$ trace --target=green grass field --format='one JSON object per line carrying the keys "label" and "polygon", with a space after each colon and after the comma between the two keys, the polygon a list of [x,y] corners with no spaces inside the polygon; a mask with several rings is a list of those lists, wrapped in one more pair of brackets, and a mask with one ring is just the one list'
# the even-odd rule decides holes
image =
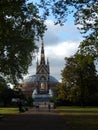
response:
{"label": "green grass field", "polygon": [[72,130],[98,130],[98,107],[84,107],[86,108],[78,107],[59,107],[58,106],[57,111],[59,111],[62,116],[63,114],[64,119],[66,123],[70,128]]}
{"label": "green grass field", "polygon": [[19,112],[18,108],[0,108],[0,114],[4,114],[2,115],[7,114],[15,114],[19,113]]}
{"label": "green grass field", "polygon": [[[68,125],[69,128],[70,126],[70,130],[98,130],[98,107],[83,107],[85,108],[79,107],[57,107],[56,110],[57,111],[62,115],[65,121],[66,125]],[[18,108],[0,108],[0,114],[18,114],[19,112],[18,113]]]}

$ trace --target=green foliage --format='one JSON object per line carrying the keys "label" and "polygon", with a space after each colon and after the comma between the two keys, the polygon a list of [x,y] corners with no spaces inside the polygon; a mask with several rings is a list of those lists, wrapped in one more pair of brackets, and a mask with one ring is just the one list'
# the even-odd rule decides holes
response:
{"label": "green foliage", "polygon": [[37,48],[35,44],[35,39],[37,39],[40,37],[42,37],[45,27],[38,13],[39,13],[37,7],[32,4],[26,4],[26,1],[24,0],[20,1],[20,0],[11,1],[13,0],[1,0],[0,3],[0,75],[2,75],[2,76],[7,78],[5,79],[15,84],[17,83],[19,79],[23,77],[23,74],[26,74],[28,69],[28,66],[31,64],[32,58],[34,55],[34,53]]}
{"label": "green foliage", "polygon": [[[75,54],[77,55],[73,55],[75,56],[69,58],[65,58],[66,62],[65,68],[62,71],[62,83],[59,87],[58,92],[58,97],[61,97],[63,99],[68,100],[75,103],[75,102],[79,102],[82,104],[80,105],[84,105],[88,102],[90,102],[89,99],[91,100],[94,99],[94,96],[97,91],[98,93],[97,83],[98,85],[98,75],[97,77],[95,66],[93,61],[93,57],[89,55]],[[92,99],[90,98],[92,95]],[[63,95],[65,94],[66,96]]]}
{"label": "green foliage", "polygon": [[5,106],[9,105],[10,103],[11,105],[11,99],[13,98],[14,94],[13,90],[9,88],[8,87],[6,84],[2,86],[1,82],[0,85],[0,103]]}
{"label": "green foliage", "polygon": [[33,100],[31,96],[27,97],[26,96],[27,106],[31,106],[32,108],[33,104]]}
{"label": "green foliage", "polygon": [[95,32],[98,30],[98,1],[94,0],[90,0],[84,4],[82,4],[76,5],[77,10],[74,16],[75,16],[75,22],[76,24],[80,24],[81,26],[79,28],[82,32],[83,30],[85,34],[87,31],[91,31],[92,32],[90,33]]}
{"label": "green foliage", "polygon": [[3,115],[8,114],[18,114],[19,112],[18,108],[13,108],[9,107],[11,108],[0,108],[0,114],[5,114]]}
{"label": "green foliage", "polygon": [[58,84],[57,89],[57,98],[60,100],[66,100],[67,98],[66,88],[64,83],[60,83],[62,84]]}
{"label": "green foliage", "polygon": [[[44,21],[48,16],[52,14],[55,18],[55,24],[61,24],[61,25],[66,21],[68,13],[73,13],[75,18],[75,24],[79,26],[80,24],[79,29],[84,33],[90,32],[86,35],[88,35],[86,38],[86,44],[88,39],[92,41],[84,46],[92,47],[91,46],[91,42],[92,44],[94,49],[96,49],[96,54],[93,55],[97,56],[98,54],[98,36],[97,38],[98,32],[97,33],[98,27],[98,1],[96,0],[44,0],[40,0],[40,2],[35,4],[31,3],[25,3],[28,1],[24,0],[20,1],[21,0],[10,1],[12,0],[1,0],[0,3],[0,75],[1,75],[11,82],[15,84],[18,80],[19,79],[23,77],[23,74],[25,74],[28,72],[28,68],[31,63],[32,59],[37,48],[35,44],[35,40],[38,39],[43,36],[44,30],[45,30]],[[42,15],[40,18],[39,13],[41,7],[42,11]]]}
{"label": "green foliage", "polygon": [[[40,0],[40,4],[38,4],[38,7],[44,10],[43,13],[43,14],[46,20],[47,16],[48,16],[52,14],[54,17],[54,23],[57,24],[63,25],[67,19],[67,16],[71,13],[72,13],[74,18],[74,22],[77,26],[77,27],[80,31],[81,33],[85,34],[86,43],[89,38],[91,40],[89,44],[88,43],[88,47],[92,44],[96,50],[97,54],[96,55],[98,58],[98,1],[96,0],[50,0],[52,1],[48,0]],[[86,45],[87,47],[87,44]]]}

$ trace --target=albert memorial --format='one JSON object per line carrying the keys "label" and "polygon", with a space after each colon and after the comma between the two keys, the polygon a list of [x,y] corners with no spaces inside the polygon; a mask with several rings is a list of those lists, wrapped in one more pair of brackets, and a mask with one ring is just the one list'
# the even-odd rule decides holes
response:
{"label": "albert memorial", "polygon": [[44,43],[42,39],[41,48],[40,57],[40,61],[37,60],[36,63],[36,73],[33,75],[28,76],[27,78],[23,80],[23,82],[19,85],[21,85],[21,89],[24,94],[28,96],[32,96],[32,97],[35,101],[39,100],[37,101],[45,101],[43,100],[47,101],[53,96],[56,90],[56,85],[59,83],[57,79],[54,77],[50,75],[50,66],[48,58],[46,61],[45,56]]}

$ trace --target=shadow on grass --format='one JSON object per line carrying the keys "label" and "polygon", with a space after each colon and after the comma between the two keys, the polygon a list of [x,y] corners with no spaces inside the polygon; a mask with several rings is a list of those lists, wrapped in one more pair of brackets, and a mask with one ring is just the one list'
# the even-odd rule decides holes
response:
{"label": "shadow on grass", "polygon": [[65,109],[61,110],[63,109],[58,109],[59,112],[63,117],[66,123],[70,128],[72,130],[98,130],[98,108],[72,108],[70,107],[69,109],[65,107]]}
{"label": "shadow on grass", "polygon": [[98,115],[64,115],[64,118],[67,124],[68,125],[69,125],[72,130],[98,130]]}

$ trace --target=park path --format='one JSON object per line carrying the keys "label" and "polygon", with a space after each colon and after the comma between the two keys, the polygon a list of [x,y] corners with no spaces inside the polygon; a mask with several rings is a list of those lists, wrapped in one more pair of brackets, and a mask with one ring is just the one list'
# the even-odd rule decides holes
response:
{"label": "park path", "polygon": [[29,110],[23,113],[21,113],[14,115],[7,115],[1,120],[0,121],[0,130],[69,130],[66,125],[66,123],[62,116],[53,109],[51,109],[50,113],[47,108],[40,108],[40,109],[38,112],[34,107],[33,109],[29,109]]}

